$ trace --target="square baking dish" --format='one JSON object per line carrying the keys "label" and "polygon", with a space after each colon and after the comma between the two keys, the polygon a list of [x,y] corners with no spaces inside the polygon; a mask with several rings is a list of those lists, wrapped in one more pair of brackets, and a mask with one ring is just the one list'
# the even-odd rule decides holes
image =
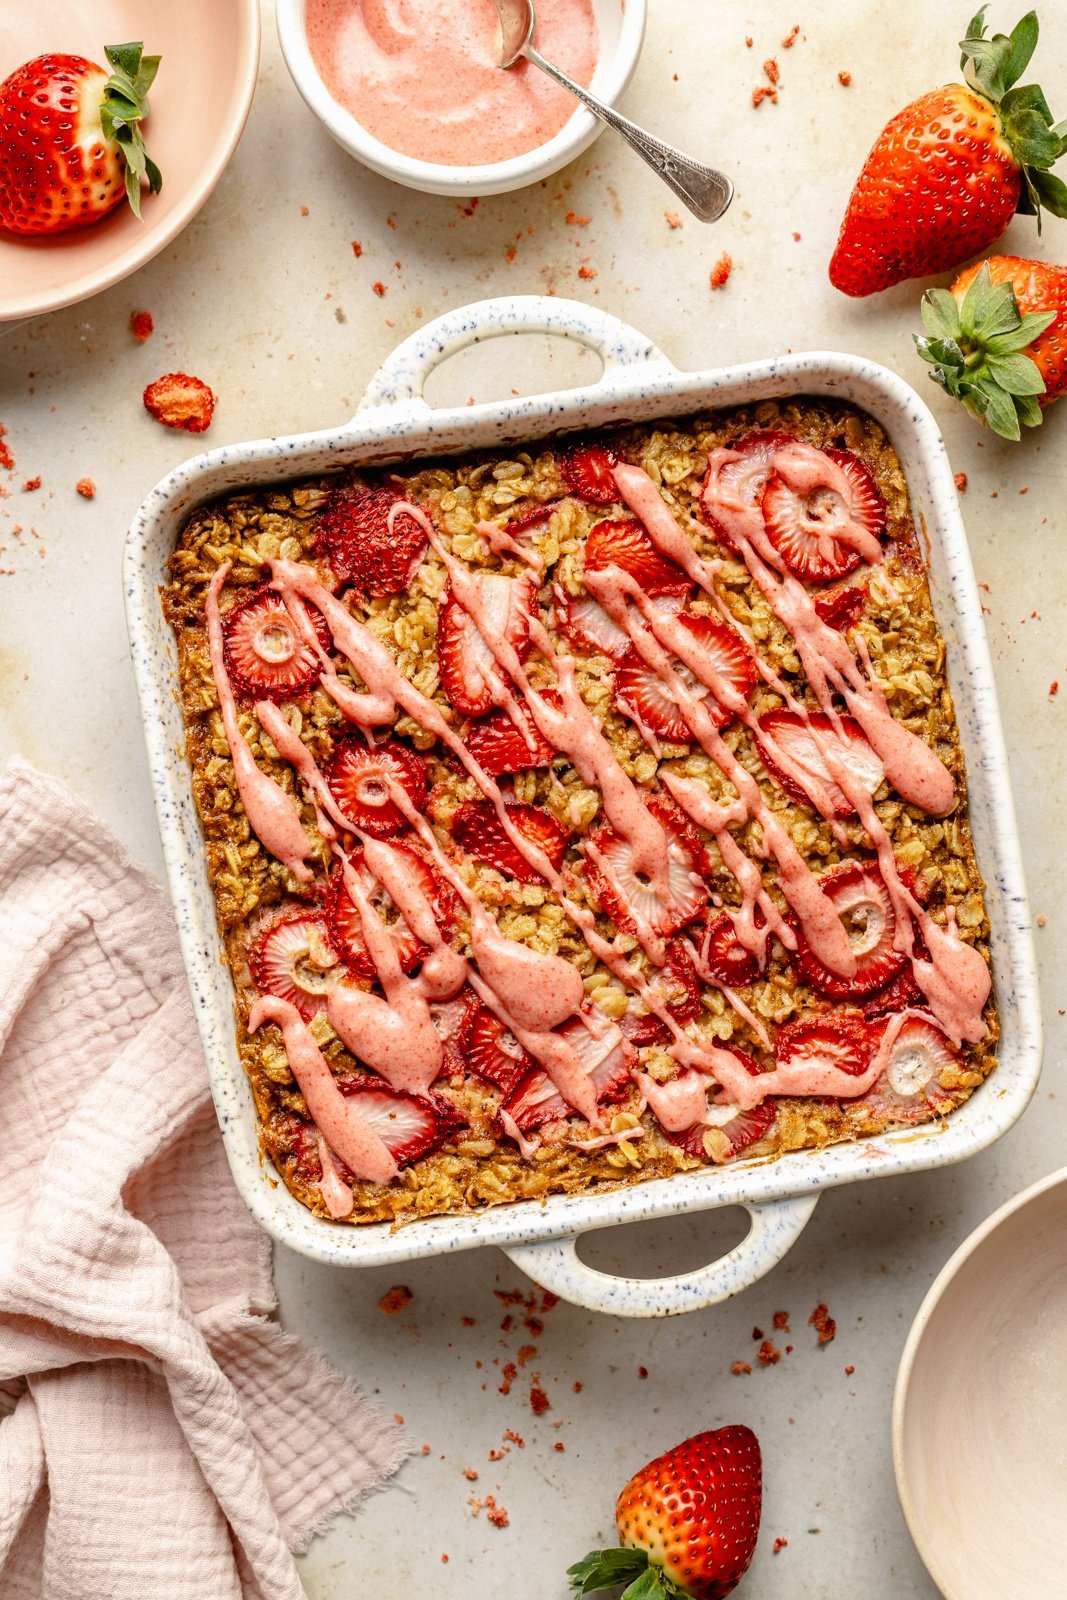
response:
{"label": "square baking dish", "polygon": [[[237,1186],[254,1216],[272,1236],[313,1259],[345,1266],[376,1266],[493,1243],[543,1286],[585,1307],[634,1316],[668,1315],[715,1303],[754,1282],[774,1265],[800,1233],[824,1187],[949,1164],[984,1150],[1018,1120],[1033,1093],[1040,1069],[1041,1027],[1030,921],[991,665],[953,477],[934,417],[912,389],[887,369],[850,355],[815,352],[703,372],[682,372],[637,331],[593,307],[554,298],[516,297],[479,303],[448,313],[403,342],[375,375],[353,421],[333,431],[275,438],[208,451],[170,473],[145,499],[130,528],[123,557],[126,613],[165,860],[192,996],[225,1145]],[[994,982],[1003,1025],[996,1070],[947,1121],[889,1132],[873,1139],[644,1182],[616,1191],[516,1202],[471,1214],[353,1227],[316,1218],[291,1196],[260,1151],[252,1094],[237,1055],[232,982],[224,962],[184,744],[174,642],[158,601],[168,559],[184,521],[195,508],[226,493],[361,466],[510,445],[570,430],[640,422],[800,394],[853,402],[882,424],[899,454],[928,563],[932,598],[947,648],[948,670],[968,772],[971,821],[979,867],[986,879]],[[604,368],[597,382],[561,393],[434,411],[423,397],[427,378],[440,361],[483,339],[523,333],[549,334],[578,341],[599,355]],[[581,1233],[607,1225],[738,1204],[750,1212],[750,1232],[734,1251],[694,1272],[655,1281],[612,1276],[587,1267],[576,1251]]]}

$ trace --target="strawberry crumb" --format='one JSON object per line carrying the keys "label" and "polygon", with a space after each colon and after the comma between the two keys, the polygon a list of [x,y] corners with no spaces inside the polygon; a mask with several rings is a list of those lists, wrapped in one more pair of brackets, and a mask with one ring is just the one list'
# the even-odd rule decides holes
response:
{"label": "strawberry crumb", "polygon": [[770,1366],[778,1363],[781,1358],[781,1351],[768,1339],[762,1343],[757,1353],[761,1366]]}
{"label": "strawberry crumb", "polygon": [[26,479],[22,486],[23,492],[32,492],[40,489],[42,481],[41,476],[39,475]]}
{"label": "strawberry crumb", "polygon": [[665,218],[670,229],[674,230],[683,227],[683,221],[676,211],[667,209],[664,213]]}
{"label": "strawberry crumb", "polygon": [[1025,486],[1020,488],[1018,492],[1021,495],[1026,495],[1029,491],[1029,486]]}
{"label": "strawberry crumb", "polygon": [[582,1389],[582,1383],[576,1380],[572,1385],[572,1389],[575,1394],[580,1393]]}
{"label": "strawberry crumb", "polygon": [[638,1375],[639,1379],[643,1380],[648,1378],[648,1369],[643,1366],[638,1366]]}
{"label": "strawberry crumb", "polygon": [[552,1310],[559,1302],[559,1296],[552,1292],[547,1290],[542,1293],[540,1310],[544,1313]]}
{"label": "strawberry crumb", "polygon": [[448,1552],[442,1552],[440,1558],[442,1563],[447,1564],[450,1559]]}
{"label": "strawberry crumb", "polygon": [[955,486],[960,494],[966,492],[968,484],[968,476],[966,472],[962,471],[954,475]]}
{"label": "strawberry crumb", "polygon": [[851,72],[842,70],[837,74],[838,80],[841,85],[846,87],[850,85],[852,80]]}
{"label": "strawberry crumb", "polygon": [[1047,917],[1043,914],[1039,914],[1036,918],[1036,922],[1039,927],[1044,927],[1047,923]]}
{"label": "strawberry crumb", "polygon": [[136,311],[131,314],[130,326],[133,337],[142,343],[149,338],[154,330],[154,321],[150,312],[144,311]]}
{"label": "strawberry crumb", "polygon": [[509,1428],[505,1430],[503,1437],[516,1445],[520,1449],[525,1448],[525,1439],[514,1430]]}
{"label": "strawberry crumb", "polygon": [[801,241],[802,237],[801,233],[797,231],[792,231],[792,237],[794,241],[799,242]]}
{"label": "strawberry crumb", "polygon": [[303,203],[300,207],[300,215],[303,217],[307,217],[309,214],[309,207]]}
{"label": "strawberry crumb", "polygon": [[148,385],[143,392],[143,404],[152,416],[164,426],[196,433],[206,431],[210,424],[217,399],[208,385],[198,378],[184,373],[167,373]]}
{"label": "strawberry crumb", "polygon": [[784,1537],[777,1537],[774,1541],[772,1549],[772,1553],[776,1554],[782,1549],[788,1546],[789,1540]]}
{"label": "strawberry crumb", "polygon": [[765,1336],[764,1332],[759,1326],[754,1326],[752,1330],[752,1339],[757,1342],[763,1340]]}
{"label": "strawberry crumb", "polygon": [[505,259],[509,264],[515,262],[517,255],[517,250],[512,246],[505,251]]}
{"label": "strawberry crumb", "polygon": [[413,1299],[412,1291],[405,1285],[396,1285],[388,1290],[379,1303],[379,1309],[383,1312],[389,1314],[395,1314],[405,1309]]}
{"label": "strawberry crumb", "polygon": [[855,1366],[850,1364],[845,1366],[844,1371],[846,1376],[852,1376],[855,1371]]}
{"label": "strawberry crumb", "polygon": [[781,47],[785,49],[791,48],[799,34],[800,30],[800,25],[794,25],[787,36],[781,40]]}
{"label": "strawberry crumb", "polygon": [[591,220],[591,216],[586,214],[579,214],[572,210],[567,213],[565,219],[567,224],[578,226],[586,226]]}
{"label": "strawberry crumb", "polygon": [[5,441],[6,428],[0,423],[0,468],[8,470],[12,470],[15,465],[14,457]]}
{"label": "strawberry crumb", "polygon": [[463,1469],[463,1477],[469,1481],[477,1481],[479,1474],[477,1470],[471,1467]]}
{"label": "strawberry crumb", "polygon": [[461,1319],[461,1325],[467,1327],[471,1327],[476,1325],[476,1319],[464,1315]]}
{"label": "strawberry crumb", "polygon": [[550,1402],[547,1395],[539,1383],[539,1379],[535,1377],[530,1389],[530,1407],[535,1415],[540,1415],[550,1408]]}
{"label": "strawberry crumb", "polygon": [[355,240],[351,242],[351,246],[353,253],[356,258],[360,258],[363,253],[363,247],[360,241]]}
{"label": "strawberry crumb", "polygon": [[735,1375],[749,1375],[752,1371],[751,1365],[746,1362],[740,1361],[736,1361],[731,1364],[731,1373]]}
{"label": "strawberry crumb", "polygon": [[405,1419],[403,1413],[396,1412],[394,1415],[394,1420],[398,1426],[403,1426]]}
{"label": "strawberry crumb", "polygon": [[537,1351],[536,1347],[532,1345],[524,1345],[518,1350],[517,1359],[519,1367],[523,1367],[532,1359],[536,1357]]}
{"label": "strawberry crumb", "polygon": [[751,49],[754,42],[752,36],[746,36],[745,41],[746,47]]}
{"label": "strawberry crumb", "polygon": [[421,1448],[421,1454],[424,1456],[428,1456],[431,1452],[430,1444],[424,1443]]}
{"label": "strawberry crumb", "polygon": [[1049,685],[1048,693],[1050,697],[1053,697],[1059,693],[1059,684],[1058,680],[1052,680]]}
{"label": "strawberry crumb", "polygon": [[773,1325],[776,1330],[783,1331],[788,1331],[789,1321],[789,1313],[786,1311],[776,1311],[773,1316]]}
{"label": "strawberry crumb", "polygon": [[544,1331],[544,1323],[538,1318],[533,1316],[529,1316],[524,1319],[524,1325],[533,1338],[540,1338]]}
{"label": "strawberry crumb", "polygon": [[379,298],[383,297],[387,292],[385,284],[380,280],[372,283],[372,290]]}
{"label": "strawberry crumb", "polygon": [[580,279],[589,280],[598,276],[598,269],[589,265],[581,265],[578,270],[578,275]]}
{"label": "strawberry crumb", "polygon": [[808,1320],[809,1326],[815,1327],[817,1331],[819,1344],[826,1344],[834,1340],[836,1332],[836,1324],[834,1320],[829,1314],[826,1305],[819,1303]]}
{"label": "strawberry crumb", "polygon": [[[509,1526],[509,1517],[505,1508],[491,1504],[487,1504],[487,1518],[496,1528],[503,1528]],[[490,1502],[493,1497],[488,1497]]]}
{"label": "strawberry crumb", "polygon": [[723,252],[711,270],[710,277],[710,286],[713,291],[720,289],[725,286],[730,276],[733,265],[731,256],[727,252]]}
{"label": "strawberry crumb", "polygon": [[506,1332],[510,1331],[514,1320],[511,1314],[507,1314],[501,1321],[501,1330]]}
{"label": "strawberry crumb", "polygon": [[509,1362],[504,1367],[502,1373],[503,1380],[499,1388],[498,1392],[505,1395],[510,1393],[511,1385],[514,1379],[517,1375],[518,1370],[514,1363]]}
{"label": "strawberry crumb", "polygon": [[553,1447],[556,1452],[563,1452],[565,1449],[565,1444],[561,1441],[556,1441]]}
{"label": "strawberry crumb", "polygon": [[770,99],[773,103],[777,103],[779,93],[775,87],[768,85],[761,85],[752,90],[752,106],[757,109],[765,99]]}
{"label": "strawberry crumb", "polygon": [[778,85],[780,78],[780,68],[775,58],[770,58],[763,63],[763,70],[769,81],[773,85]]}
{"label": "strawberry crumb", "polygon": [[77,494],[84,498],[89,499],[93,498],[96,493],[96,486],[94,480],[88,476],[78,479],[75,485],[75,489]]}

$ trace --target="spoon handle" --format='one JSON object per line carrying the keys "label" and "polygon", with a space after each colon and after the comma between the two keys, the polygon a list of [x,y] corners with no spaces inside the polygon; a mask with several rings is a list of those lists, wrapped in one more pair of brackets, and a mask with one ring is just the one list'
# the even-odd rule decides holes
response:
{"label": "spoon handle", "polygon": [[700,221],[715,222],[727,209],[733,197],[733,184],[725,175],[700,163],[650,134],[617,111],[605,104],[543,57],[528,43],[522,53],[535,65],[581,100],[586,107],[623,137],[630,145],[679,197]]}

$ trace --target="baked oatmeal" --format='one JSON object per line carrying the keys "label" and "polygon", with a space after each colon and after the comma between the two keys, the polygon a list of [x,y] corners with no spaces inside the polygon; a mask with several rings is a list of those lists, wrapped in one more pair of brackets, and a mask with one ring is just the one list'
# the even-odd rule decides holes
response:
{"label": "baked oatmeal", "polygon": [[631,1182],[857,1138],[949,1115],[992,1070],[998,1028],[988,969],[988,925],[967,816],[966,781],[939,632],[899,461],[880,426],[850,406],[802,398],[545,445],[234,495],[193,514],[172,557],[163,603],[177,640],[189,763],[236,1001],[238,1046],[258,1107],[263,1148],[291,1191],[316,1214],[353,1222],[395,1221]]}

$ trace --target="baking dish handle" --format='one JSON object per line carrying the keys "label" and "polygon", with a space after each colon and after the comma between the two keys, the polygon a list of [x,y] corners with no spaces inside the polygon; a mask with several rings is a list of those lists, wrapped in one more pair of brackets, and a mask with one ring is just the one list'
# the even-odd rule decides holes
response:
{"label": "baking dish handle", "polygon": [[425,325],[397,346],[373,376],[357,409],[362,422],[367,411],[402,407],[406,410],[431,411],[423,391],[431,373],[443,361],[471,345],[506,335],[541,333],[575,340],[597,353],[603,362],[603,374],[590,388],[610,389],[616,376],[627,373],[631,380],[635,366],[665,377],[678,372],[658,348],[641,333],[607,312],[580,302],[550,296],[515,296],[478,302],[447,312]]}
{"label": "baking dish handle", "polygon": [[818,1201],[817,1193],[763,1203],[745,1204],[751,1222],[747,1236],[725,1256],[694,1272],[656,1279],[621,1277],[599,1271],[580,1260],[577,1253],[578,1235],[505,1248],[508,1258],[541,1287],[582,1308],[624,1317],[643,1318],[672,1316],[705,1308],[734,1296],[758,1281],[786,1255],[801,1233]]}

